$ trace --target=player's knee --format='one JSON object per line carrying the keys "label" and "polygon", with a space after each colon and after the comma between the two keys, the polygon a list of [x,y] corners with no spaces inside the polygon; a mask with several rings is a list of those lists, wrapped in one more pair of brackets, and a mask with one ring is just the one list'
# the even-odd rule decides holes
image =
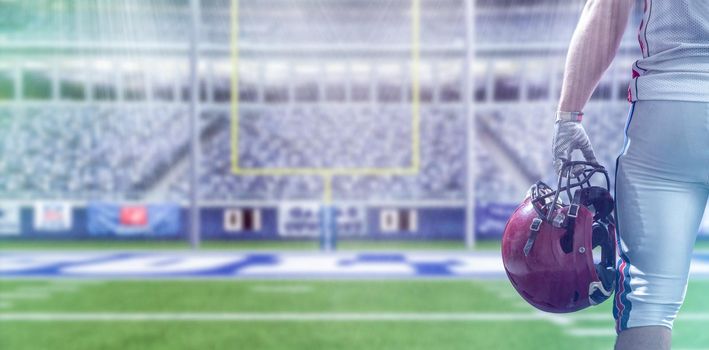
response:
{"label": "player's knee", "polygon": [[618,332],[635,327],[662,326],[672,330],[674,321],[684,301],[686,286],[686,278],[681,277],[673,278],[654,278],[647,276],[634,276],[630,282],[626,281],[621,277],[617,295],[615,299],[615,315]]}
{"label": "player's knee", "polygon": [[678,313],[682,303],[678,302],[650,303],[645,302],[641,303],[636,302],[634,306],[634,310],[631,310],[628,318],[627,327],[628,328],[654,326],[662,326],[672,330],[674,321]]}
{"label": "player's knee", "polygon": [[639,327],[660,326],[665,327],[671,330],[674,322],[684,300],[684,293],[668,293],[661,297],[657,295],[652,295],[642,290],[631,293],[620,301],[624,303],[615,317],[618,324],[617,328],[619,332],[627,329]]}

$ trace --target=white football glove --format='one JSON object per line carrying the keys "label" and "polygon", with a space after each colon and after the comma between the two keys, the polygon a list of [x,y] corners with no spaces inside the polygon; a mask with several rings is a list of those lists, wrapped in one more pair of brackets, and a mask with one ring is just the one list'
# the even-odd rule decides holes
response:
{"label": "white football glove", "polygon": [[[553,162],[557,174],[561,173],[563,162],[571,160],[572,152],[577,149],[581,151],[587,162],[597,163],[593,148],[591,144],[588,136],[580,121],[568,121],[558,120],[555,125],[554,135],[552,143]],[[575,176],[579,175],[575,169],[571,171]]]}

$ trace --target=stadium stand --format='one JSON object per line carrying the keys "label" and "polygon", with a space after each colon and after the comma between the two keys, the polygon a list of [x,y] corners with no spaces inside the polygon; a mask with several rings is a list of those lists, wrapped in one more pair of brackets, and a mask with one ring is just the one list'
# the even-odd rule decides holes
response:
{"label": "stadium stand", "polygon": [[[292,113],[298,118],[289,123],[278,118],[289,119],[284,108],[269,108],[245,113],[243,125],[244,134],[251,138],[239,151],[242,166],[254,168],[283,167],[355,167],[359,164],[382,169],[409,166],[411,161],[411,135],[399,135],[403,125],[410,126],[412,117],[406,109],[372,111],[368,106],[352,112],[352,108],[338,107],[329,110],[314,106]],[[422,140],[421,145],[422,168],[419,176],[347,177],[337,178],[334,187],[334,195],[339,199],[393,198],[398,199],[459,199],[463,197],[465,162],[465,120],[459,109],[426,108],[421,117]],[[231,162],[223,155],[231,153],[228,114],[211,114],[203,119],[217,124],[214,135],[203,140],[204,159],[202,163],[205,170],[201,175],[202,195],[205,200],[294,198],[299,199],[318,199],[321,195],[322,187],[320,178],[307,176],[283,177],[234,176],[231,172]],[[186,170],[170,188],[173,198],[187,198]],[[335,130],[319,127],[324,123],[341,121],[346,122]],[[387,121],[373,122],[371,118],[381,118],[389,117]],[[310,115],[301,114],[306,110],[312,111]]]}
{"label": "stadium stand", "polygon": [[[159,66],[145,70],[146,90],[137,92],[144,97],[131,101],[128,81],[120,63],[103,68],[100,79],[83,89],[81,79],[71,82],[78,90],[76,101],[57,107],[26,105],[15,76],[21,76],[26,66],[0,68],[3,84],[9,85],[0,113],[1,133],[0,192],[5,198],[132,199],[155,198],[184,201],[189,193],[187,164],[188,122],[186,103],[190,98],[183,70],[162,87]],[[563,52],[557,51],[542,53],[541,58],[555,57],[546,64],[550,76],[541,99],[525,96],[523,75],[537,73],[520,70],[531,55],[521,47],[530,44],[542,47],[562,46],[570,37],[581,3],[562,5],[551,0],[526,3],[512,11],[499,11],[497,2],[481,2],[477,17],[478,61],[486,66],[493,61],[513,62],[508,68],[481,71],[476,94],[482,96],[476,116],[477,194],[479,201],[515,201],[531,180],[551,178],[549,143],[554,100],[561,76],[555,73]],[[401,86],[401,82],[371,73],[376,81],[365,87],[365,100],[351,103],[361,87],[348,80],[334,82],[354,94],[334,103],[324,95],[325,86],[304,102],[294,96],[311,95],[310,81],[295,80],[275,86],[284,96],[269,104],[268,91],[272,82],[262,76],[264,68],[249,67],[242,82],[244,100],[240,108],[240,165],[245,168],[407,167],[411,161],[411,104],[404,95],[394,102],[377,100],[377,86]],[[200,65],[202,110],[200,196],[204,200],[263,200],[320,198],[324,189],[321,179],[309,176],[236,176],[231,173],[228,70],[215,69],[212,65],[224,64],[223,45],[229,42],[229,14],[222,10],[228,6],[228,0],[203,0],[201,41],[208,51]],[[417,176],[351,177],[334,178],[333,195],[340,199],[446,200],[459,201],[465,198],[466,158],[466,120],[460,90],[450,90],[457,80],[444,81],[429,77],[423,80],[421,103],[421,170]],[[158,0],[149,2],[129,1],[114,4],[58,2],[57,14],[40,11],[21,1],[7,4],[14,8],[13,23],[0,31],[0,38],[9,42],[108,43],[184,43],[187,39],[188,8],[181,2]],[[241,42],[244,46],[244,68],[249,60],[267,65],[291,55],[275,49],[275,58],[262,59],[258,44],[267,43],[272,50],[282,44],[329,44],[333,35],[356,51],[336,50],[342,55],[319,61],[324,64],[358,61],[357,43],[382,44],[409,42],[412,26],[407,16],[362,18],[343,15],[346,11],[317,7],[321,12],[299,13],[316,2],[291,9],[287,1],[273,0],[242,3]],[[458,2],[448,0],[425,6],[422,38],[424,62],[441,70],[461,46],[463,21]],[[628,110],[620,92],[590,104],[588,129],[601,161],[611,169],[622,142],[622,127]],[[57,77],[70,76],[46,64],[42,98],[53,102],[65,93],[53,91]],[[391,21],[386,32],[374,33],[361,30],[363,21]],[[109,6],[114,18],[131,18],[130,23],[119,20],[107,27],[104,19],[89,14],[111,12],[100,6]],[[401,9],[386,13],[406,13],[410,7],[405,2],[393,4]],[[392,51],[390,63],[404,60],[398,51]],[[360,61],[375,66],[378,58]],[[634,40],[630,30],[625,43]],[[276,2],[280,11],[269,11]],[[108,91],[109,98],[103,99],[102,90]],[[360,30],[347,30],[355,23]],[[449,45],[446,50],[433,44]]]}
{"label": "stadium stand", "polygon": [[73,200],[104,199],[135,199],[141,196],[187,152],[188,133],[185,109],[181,107],[167,107],[151,109],[143,107],[78,107],[47,107],[5,108],[0,111],[0,119],[3,126],[0,130],[0,175],[0,193],[7,199],[69,199]]}
{"label": "stadium stand", "polygon": [[[5,155],[0,162],[0,172],[7,175],[0,179],[1,192],[9,198],[60,198],[83,199],[102,198],[141,199],[173,171],[181,173],[171,179],[168,192],[170,200],[186,200],[188,192],[187,168],[178,165],[186,161],[188,136],[185,110],[181,107],[84,107],[38,108],[4,108],[0,115],[3,126],[0,146]],[[373,110],[369,107],[352,108],[309,105],[290,111],[283,107],[247,108],[241,119],[243,138],[239,150],[242,168],[288,167],[356,167],[362,165],[377,168],[409,166],[411,159],[410,112],[408,108]],[[465,119],[461,108],[424,107],[421,117],[421,172],[418,176],[343,177],[335,180],[334,195],[342,199],[463,199],[465,183]],[[478,132],[490,134],[490,139],[478,140],[478,194],[483,201],[517,198],[521,187],[503,175],[508,172],[487,151],[496,145],[517,165],[528,181],[550,177],[548,146],[552,125],[547,123],[553,110],[548,106],[514,104],[478,112]],[[316,199],[322,194],[322,183],[317,177],[299,176],[234,176],[231,172],[231,149],[228,113],[204,112],[202,137],[201,197],[206,200],[269,199]],[[622,144],[622,131],[628,104],[590,104],[588,129],[600,160],[611,169]]]}

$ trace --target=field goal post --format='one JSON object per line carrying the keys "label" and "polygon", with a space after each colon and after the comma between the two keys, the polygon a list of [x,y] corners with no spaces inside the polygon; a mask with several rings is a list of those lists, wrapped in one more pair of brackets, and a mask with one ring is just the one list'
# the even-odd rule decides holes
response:
{"label": "field goal post", "polygon": [[[412,108],[411,125],[411,137],[412,157],[410,167],[384,168],[291,168],[287,167],[269,168],[242,168],[239,163],[239,18],[239,0],[230,0],[230,48],[232,72],[231,81],[231,169],[233,175],[270,176],[303,175],[320,176],[323,180],[323,195],[320,206],[320,244],[321,250],[328,251],[335,249],[337,240],[337,226],[335,220],[336,206],[333,202],[332,193],[332,182],[334,177],[343,175],[350,176],[411,176],[419,174],[421,166],[420,141],[420,84],[419,77],[421,45],[420,41],[421,9],[421,0],[411,0],[411,93]],[[474,225],[470,205],[472,199],[468,198],[466,206],[465,240],[468,247],[472,247],[474,243],[473,229],[469,226]],[[468,92],[472,91],[470,79],[470,62],[466,62],[465,71],[466,110],[467,118],[471,119],[470,96]],[[474,5],[474,0],[465,0],[466,13],[472,13]],[[466,186],[467,197],[472,196],[471,181],[467,181]],[[471,35],[470,23],[466,23],[466,39]],[[470,51],[469,42],[465,48]],[[469,52],[466,61],[471,57]],[[469,152],[468,161],[472,158]],[[466,17],[466,22],[471,20]],[[470,129],[470,121],[467,128]]]}

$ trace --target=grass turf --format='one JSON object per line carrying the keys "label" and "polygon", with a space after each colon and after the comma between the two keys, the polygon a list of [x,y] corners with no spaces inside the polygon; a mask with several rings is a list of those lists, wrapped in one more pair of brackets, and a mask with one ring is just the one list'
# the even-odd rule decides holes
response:
{"label": "grass turf", "polygon": [[[610,306],[609,301],[599,307],[559,319],[466,321],[208,321],[0,321],[0,348],[5,349],[205,349],[461,349],[611,349],[613,340]],[[5,304],[0,314],[37,312],[52,313],[156,313],[173,312],[270,314],[287,312],[296,314],[315,313],[482,313],[539,315],[522,301],[506,281],[418,280],[402,281],[94,281],[1,280],[0,285],[0,301]],[[675,327],[675,347],[697,349],[709,342],[709,335],[702,331],[709,320],[683,320],[681,312]],[[709,304],[704,297],[709,290],[709,281],[692,281],[682,313],[709,312]],[[601,332],[593,336],[574,336],[572,329]],[[579,315],[600,315],[600,319],[578,320]]]}

